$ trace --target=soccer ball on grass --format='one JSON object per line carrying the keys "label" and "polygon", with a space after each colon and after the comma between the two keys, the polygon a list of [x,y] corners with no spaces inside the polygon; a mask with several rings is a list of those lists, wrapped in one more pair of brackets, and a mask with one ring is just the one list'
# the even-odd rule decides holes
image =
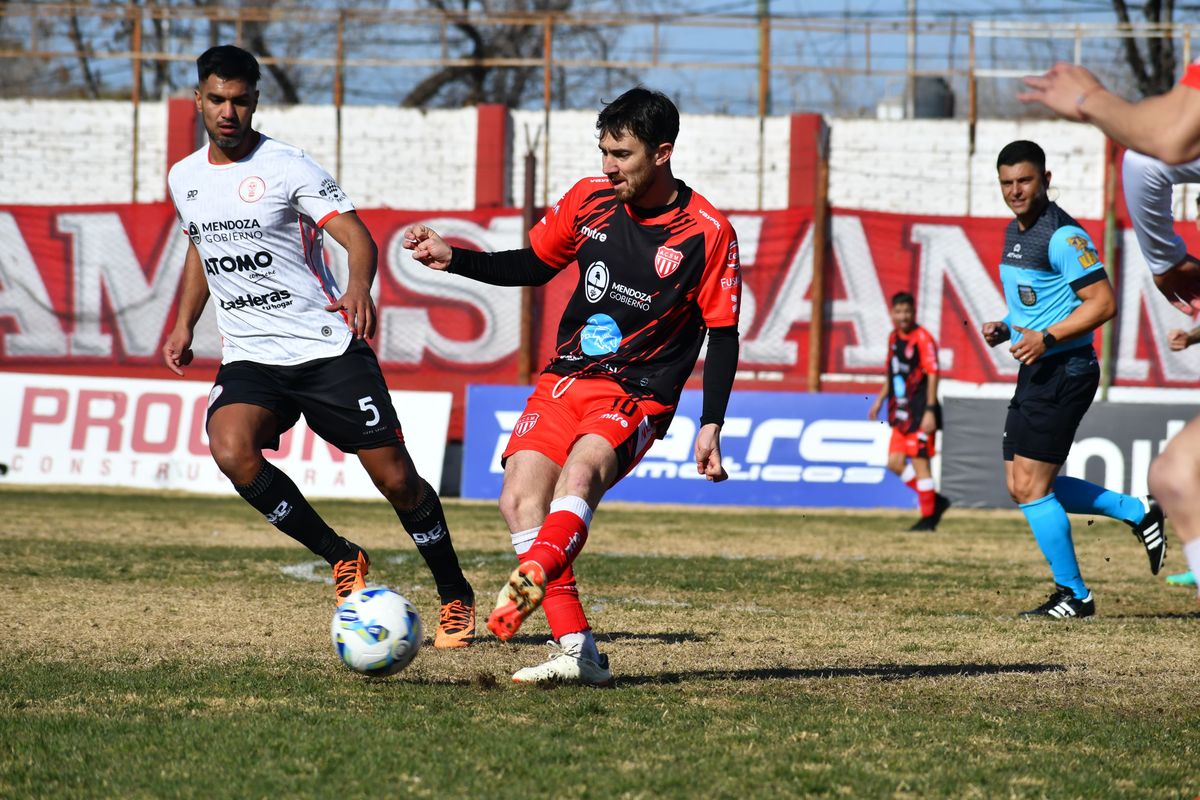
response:
{"label": "soccer ball on grass", "polygon": [[397,593],[385,587],[368,587],[352,593],[336,610],[331,623],[332,642],[337,655],[351,670],[376,678],[401,672],[413,659],[421,647],[422,631],[419,616],[410,602]]}

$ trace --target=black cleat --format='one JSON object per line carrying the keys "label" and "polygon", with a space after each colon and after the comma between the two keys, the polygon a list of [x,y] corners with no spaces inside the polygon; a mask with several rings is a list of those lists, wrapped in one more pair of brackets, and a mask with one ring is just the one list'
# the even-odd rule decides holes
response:
{"label": "black cleat", "polygon": [[1075,598],[1071,589],[1056,584],[1056,588],[1047,601],[1037,608],[1021,612],[1020,617],[1047,617],[1055,619],[1083,618],[1093,616],[1095,612],[1095,606],[1092,594],[1089,590],[1087,597],[1081,600]]}
{"label": "black cleat", "polygon": [[1152,496],[1148,495],[1140,499],[1146,510],[1145,516],[1141,522],[1131,526],[1133,534],[1144,546],[1148,557],[1151,573],[1157,576],[1165,559],[1167,547],[1167,542],[1165,537],[1164,516],[1162,509]]}
{"label": "black cleat", "polygon": [[935,498],[935,507],[933,513],[930,518],[933,530],[936,528],[945,512],[951,507],[952,503],[948,498],[938,493]]}
{"label": "black cleat", "polygon": [[949,509],[952,504],[950,500],[942,495],[936,493],[934,510],[931,515],[922,517],[908,529],[911,532],[930,532],[935,531],[944,513]]}

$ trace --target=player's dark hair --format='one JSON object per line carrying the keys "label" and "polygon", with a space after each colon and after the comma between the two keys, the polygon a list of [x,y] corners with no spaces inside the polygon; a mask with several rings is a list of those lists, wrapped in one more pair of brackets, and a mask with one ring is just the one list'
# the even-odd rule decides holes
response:
{"label": "player's dark hair", "polygon": [[1042,148],[1034,142],[1026,140],[1017,140],[1006,145],[999,153],[996,165],[997,171],[1002,166],[1012,166],[1019,163],[1028,162],[1034,164],[1040,173],[1045,173],[1046,156]]}
{"label": "player's dark hair", "polygon": [[894,307],[898,305],[908,305],[915,308],[915,303],[914,296],[910,293],[906,291],[902,291],[892,295],[890,303],[890,307]]}
{"label": "player's dark hair", "polygon": [[256,87],[261,77],[260,67],[256,59],[250,52],[233,45],[221,45],[210,48],[200,55],[196,62],[199,83],[203,84],[209,76],[214,74],[225,80],[241,79],[252,87]]}
{"label": "player's dark hair", "polygon": [[609,135],[616,139],[628,132],[644,144],[648,151],[653,151],[661,143],[674,143],[679,131],[679,112],[674,103],[663,93],[638,86],[629,90],[605,105],[598,116],[596,127],[601,136]]}

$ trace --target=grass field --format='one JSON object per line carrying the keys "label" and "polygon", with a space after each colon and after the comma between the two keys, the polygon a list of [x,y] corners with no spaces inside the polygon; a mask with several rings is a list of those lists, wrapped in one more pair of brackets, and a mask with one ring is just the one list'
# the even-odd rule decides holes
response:
{"label": "grass field", "polygon": [[[487,638],[465,653],[424,648],[408,671],[387,680],[365,680],[338,665],[330,646],[331,588],[308,580],[310,554],[263,522],[240,499],[2,488],[0,496],[0,797],[752,797],[1193,797],[1200,792],[1196,597],[1150,576],[1142,549],[1121,524],[1076,518],[1075,537],[1085,575],[1097,596],[1097,618],[1073,623],[1021,621],[1014,612],[1041,602],[1051,589],[1046,567],[1019,514],[951,511],[937,534],[904,534],[909,515],[626,507],[602,508],[578,568],[590,615],[619,682],[616,689],[531,689],[510,684],[512,670],[544,659],[545,620],[535,617],[509,645]],[[317,502],[334,527],[372,550],[373,578],[409,596],[432,629],[437,609],[429,575],[386,504]],[[512,566],[511,551],[494,505],[446,503],[462,562],[481,599],[492,596]],[[1164,572],[1184,569],[1176,547]]]}

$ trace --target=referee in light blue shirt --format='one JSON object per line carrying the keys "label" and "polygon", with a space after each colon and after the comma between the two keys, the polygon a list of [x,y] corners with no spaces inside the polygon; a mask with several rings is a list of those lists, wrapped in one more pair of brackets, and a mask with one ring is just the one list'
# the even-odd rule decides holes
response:
{"label": "referee in light blue shirt", "polygon": [[1015,141],[1003,147],[996,162],[1003,199],[1016,216],[1006,228],[1000,275],[1008,312],[1004,320],[984,323],[982,333],[990,347],[1010,340],[1010,353],[1021,363],[1016,390],[1010,403],[1004,431],[1003,453],[1008,491],[1023,512],[1050,567],[1056,587],[1044,604],[1021,615],[1059,619],[1091,616],[1096,612],[1093,596],[1080,575],[1067,513],[1098,514],[1125,521],[1146,548],[1152,572],[1157,573],[1165,553],[1161,511],[1150,497],[1139,498],[1114,492],[1092,483],[1058,474],[1068,455],[1078,425],[1091,404],[1099,383],[1099,367],[1092,345],[1094,330],[1117,313],[1113,290],[1092,241],[1080,225],[1046,196],[1052,174],[1046,170],[1044,150],[1032,141]]}

